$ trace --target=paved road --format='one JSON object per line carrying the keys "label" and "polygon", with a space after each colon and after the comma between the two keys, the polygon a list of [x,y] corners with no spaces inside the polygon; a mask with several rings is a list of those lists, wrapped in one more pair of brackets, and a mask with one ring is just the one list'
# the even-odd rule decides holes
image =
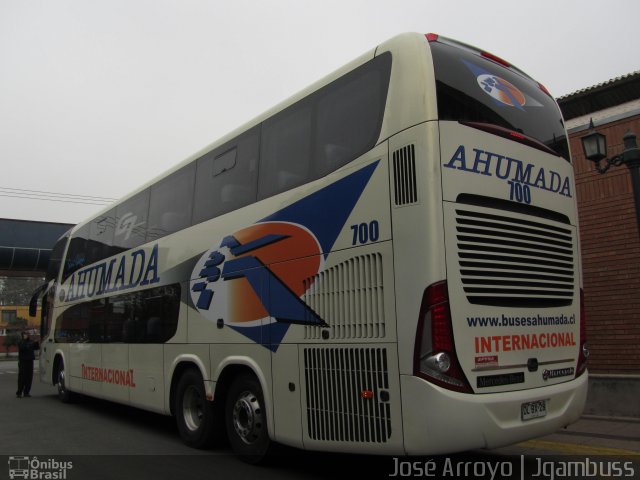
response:
{"label": "paved road", "polygon": [[[197,451],[183,445],[171,418],[95,399],[82,398],[74,404],[63,404],[58,401],[54,387],[39,383],[36,374],[31,398],[16,399],[17,366],[15,362],[0,362],[0,479],[9,477],[10,468],[17,472],[29,461],[42,473],[63,472],[65,480],[124,480],[205,479],[209,480],[242,479],[304,479],[345,478],[345,472],[355,479],[389,478],[398,470],[402,476],[408,474],[424,478],[475,478],[477,473],[485,473],[484,478],[501,478],[542,480],[550,475],[534,476],[542,466],[548,469],[563,462],[602,458],[623,468],[626,462],[633,462],[633,476],[625,478],[640,478],[640,456],[627,456],[624,449],[563,450],[564,439],[537,440],[494,451],[479,451],[445,457],[434,457],[435,464],[428,463],[432,458],[400,459],[303,452],[287,448],[266,467],[249,466],[236,459],[228,449]],[[554,469],[554,480],[569,478],[583,478],[582,474],[561,476]],[[607,476],[598,474],[595,479]]]}

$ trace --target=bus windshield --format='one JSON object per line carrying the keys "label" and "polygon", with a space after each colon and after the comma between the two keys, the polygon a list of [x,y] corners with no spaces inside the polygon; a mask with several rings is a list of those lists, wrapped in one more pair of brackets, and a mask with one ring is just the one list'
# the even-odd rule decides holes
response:
{"label": "bus windshield", "polygon": [[430,42],[435,72],[439,120],[447,120],[497,126],[525,135],[539,142],[566,160],[570,161],[567,140],[561,113],[553,98],[543,91],[539,84],[513,68],[506,68],[491,60],[485,58],[472,49],[439,40]]}

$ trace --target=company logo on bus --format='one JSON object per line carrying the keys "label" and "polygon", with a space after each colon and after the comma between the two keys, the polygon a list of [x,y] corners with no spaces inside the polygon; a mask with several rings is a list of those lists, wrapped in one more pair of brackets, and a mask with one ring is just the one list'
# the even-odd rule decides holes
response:
{"label": "company logo on bus", "polygon": [[525,104],[529,107],[541,107],[541,104],[529,96],[525,96],[525,94],[515,86],[503,78],[495,74],[491,71],[485,68],[463,59],[462,61],[471,73],[476,77],[477,83],[483,92],[492,98],[497,105],[511,107],[524,111]]}
{"label": "company logo on bus", "polygon": [[198,310],[211,320],[223,319],[225,324],[257,342],[265,344],[279,343],[291,323],[308,324],[324,324],[323,320],[299,298],[312,286],[314,276],[320,271],[324,262],[318,241],[313,234],[300,225],[282,222],[267,222],[248,227],[222,239],[218,247],[207,252],[196,265],[197,279],[191,281],[192,299]]}
{"label": "company logo on bus", "polygon": [[480,74],[477,78],[477,82],[484,92],[497,101],[505,105],[518,108],[522,108],[526,102],[526,98],[522,92],[512,84],[500,77],[490,74]]}
{"label": "company logo on bus", "polygon": [[204,253],[194,267],[190,289],[191,298],[196,309],[214,324],[227,326],[273,351],[277,349],[292,324],[325,326],[325,321],[303,301],[303,295],[314,283],[319,272],[323,270],[327,258],[379,162],[375,162],[260,220],[254,224],[238,230],[216,241],[213,248]]}

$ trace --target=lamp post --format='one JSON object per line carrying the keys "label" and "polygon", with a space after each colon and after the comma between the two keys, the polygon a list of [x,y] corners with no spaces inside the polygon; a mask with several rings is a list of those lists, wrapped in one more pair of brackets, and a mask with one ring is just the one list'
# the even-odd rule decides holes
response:
{"label": "lamp post", "polygon": [[[629,169],[631,177],[634,196],[638,228],[640,229],[640,148],[638,148],[636,141],[636,136],[630,129],[623,135],[624,151],[620,154],[607,158],[607,145],[606,136],[595,131],[593,120],[591,119],[589,128],[590,132],[581,138],[582,145],[585,157],[589,160],[595,162],[595,169],[601,174],[607,172],[611,166],[618,166],[625,164]],[[599,162],[604,160],[606,162],[603,168]]]}

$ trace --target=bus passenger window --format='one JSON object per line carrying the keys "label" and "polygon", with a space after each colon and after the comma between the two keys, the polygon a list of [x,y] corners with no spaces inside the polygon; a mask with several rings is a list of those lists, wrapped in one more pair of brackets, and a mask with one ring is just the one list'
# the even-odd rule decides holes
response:
{"label": "bus passenger window", "polygon": [[92,220],[90,224],[90,232],[89,239],[87,243],[87,252],[89,263],[97,262],[103,259],[116,254],[120,252],[112,249],[116,212],[114,208],[108,212]]}
{"label": "bus passenger window", "polygon": [[60,268],[62,264],[64,251],[68,240],[68,231],[64,236],[59,239],[54,246],[50,255],[49,265],[47,270],[46,277],[47,282],[51,280],[57,280]]}
{"label": "bus passenger window", "polygon": [[311,163],[311,129],[312,109],[310,104],[296,104],[282,113],[264,122],[263,129],[261,152],[261,161],[259,185],[259,198],[265,198],[298,186],[312,180]]}
{"label": "bus passenger window", "polygon": [[256,199],[260,127],[256,127],[246,133],[205,155],[197,160],[196,183],[196,190],[192,223],[196,224],[253,203]]}
{"label": "bus passenger window", "polygon": [[316,144],[317,176],[322,176],[353,160],[374,146],[379,133],[381,119],[384,105],[381,101],[382,81],[380,72],[375,70],[362,73],[355,79],[351,79],[346,83],[339,81],[329,86],[319,100],[317,106],[317,140]]}
{"label": "bus passenger window", "polygon": [[195,165],[192,163],[174,173],[151,187],[149,217],[149,223],[147,231],[147,241],[151,241],[188,227],[191,221],[193,197],[193,189],[195,177]]}
{"label": "bus passenger window", "polygon": [[116,215],[116,221],[113,246],[123,249],[133,248],[145,243],[148,221],[149,199],[149,189],[146,189],[120,204],[117,208]]}
{"label": "bus passenger window", "polygon": [[88,226],[83,226],[77,231],[71,239],[65,259],[64,268],[63,281],[76,271],[81,268],[87,265],[87,242],[89,235],[89,230]]}

